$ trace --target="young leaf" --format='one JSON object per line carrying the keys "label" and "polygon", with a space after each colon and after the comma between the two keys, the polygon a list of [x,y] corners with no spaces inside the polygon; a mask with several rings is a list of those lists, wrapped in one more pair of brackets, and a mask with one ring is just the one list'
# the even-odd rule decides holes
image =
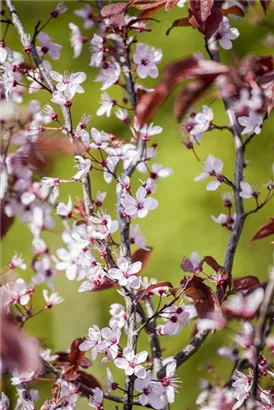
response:
{"label": "young leaf", "polygon": [[274,217],[269,220],[271,221],[267,223],[260,227],[259,229],[251,239],[250,242],[270,236],[274,234]]}
{"label": "young leaf", "polygon": [[174,27],[190,26],[189,20],[188,17],[184,17],[186,18],[181,18],[174,21],[171,27],[166,31],[166,35],[169,35],[171,31]]}
{"label": "young leaf", "polygon": [[253,289],[256,289],[259,285],[260,287],[260,282],[258,278],[255,276],[249,275],[241,278],[237,278],[233,280],[233,287],[231,293],[232,293],[239,291],[249,291]]}
{"label": "young leaf", "polygon": [[101,10],[101,15],[104,17],[109,17],[120,14],[126,11],[127,8],[129,7],[130,3],[124,2],[118,2],[120,3],[115,3],[104,6]]}
{"label": "young leaf", "polygon": [[155,283],[148,286],[147,288],[137,292],[135,299],[135,304],[137,304],[145,298],[145,296],[151,296],[151,292],[155,289],[162,287],[172,289],[174,289],[173,285],[170,282],[166,281],[160,281],[162,282]]}
{"label": "young leaf", "polygon": [[153,248],[148,249],[150,250],[139,249],[134,252],[132,256],[132,261],[133,263],[138,261],[141,262],[142,262],[142,268],[140,272],[139,273],[144,270],[148,263],[150,259]]}

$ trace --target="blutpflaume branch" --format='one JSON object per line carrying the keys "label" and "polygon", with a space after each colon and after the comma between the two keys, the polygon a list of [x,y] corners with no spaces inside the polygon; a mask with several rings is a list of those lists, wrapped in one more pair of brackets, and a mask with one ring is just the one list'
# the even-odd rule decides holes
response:
{"label": "blutpflaume branch", "polygon": [[[31,54],[35,64],[38,69],[41,76],[52,94],[56,89],[44,66],[42,61],[39,56],[34,41],[31,41],[31,36],[26,32],[22,23],[18,15],[15,7],[12,0],[5,0],[7,6],[11,14],[12,22],[19,36],[21,44],[24,48],[24,51]],[[92,196],[91,183],[90,179],[89,174],[85,174],[82,179],[83,193],[86,212],[88,217],[90,217],[92,213]],[[72,123],[71,118],[70,108],[65,105],[61,105],[61,109],[63,117],[64,122],[64,126],[73,147],[73,127]]]}

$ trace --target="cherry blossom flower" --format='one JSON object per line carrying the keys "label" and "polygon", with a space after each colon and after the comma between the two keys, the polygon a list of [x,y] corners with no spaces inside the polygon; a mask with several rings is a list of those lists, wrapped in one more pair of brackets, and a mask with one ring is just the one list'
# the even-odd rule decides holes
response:
{"label": "cherry blossom flower", "polygon": [[142,43],[138,43],[136,47],[136,51],[133,55],[133,60],[137,67],[137,73],[140,78],[144,78],[148,77],[156,78],[158,75],[158,69],[156,65],[159,63],[162,57],[162,51],[159,49],[155,49],[146,45]]}
{"label": "cherry blossom flower", "polygon": [[102,65],[101,64],[103,59],[104,43],[104,38],[96,34],[94,34],[94,35],[90,42],[91,46],[91,49],[93,52],[90,63],[90,66],[94,66],[98,67]]}
{"label": "cherry blossom flower", "polygon": [[52,355],[51,353],[51,349],[45,349],[40,352],[40,356],[44,359],[43,360],[51,362],[51,361],[55,361],[60,356],[56,355]]}
{"label": "cherry blossom flower", "polygon": [[107,194],[106,192],[102,192],[98,191],[96,194],[95,200],[95,204],[97,207],[101,207],[102,206],[104,201]]}
{"label": "cherry blossom flower", "polygon": [[198,253],[196,252],[192,252],[190,258],[184,257],[181,264],[181,268],[186,272],[196,273],[197,272],[201,269],[201,261]]}
{"label": "cherry blossom flower", "polygon": [[48,294],[48,290],[43,289],[45,290],[42,291],[44,299],[46,303],[46,308],[49,309],[53,307],[53,306],[61,303],[65,300],[63,298],[59,296],[59,294],[55,292],[53,293],[49,296]]}
{"label": "cherry blossom flower", "polygon": [[83,88],[80,84],[86,80],[86,74],[83,72],[78,72],[70,74],[66,74],[66,73],[63,75],[57,72],[52,70],[50,73],[51,78],[55,81],[57,81],[57,85],[56,86],[57,90],[63,93],[65,97],[69,98],[71,100],[77,92],[78,93],[84,93],[84,89]]}
{"label": "cherry blossom flower", "polygon": [[93,19],[93,15],[91,6],[89,4],[85,4],[81,9],[74,10],[75,15],[79,16],[79,17],[83,18],[84,22],[84,27],[85,29],[89,29],[93,27],[94,24]]}
{"label": "cherry blossom flower", "polygon": [[169,403],[173,403],[175,400],[175,392],[178,386],[178,382],[181,381],[176,377],[174,376],[176,371],[176,362],[175,360],[171,360],[168,364],[166,368],[166,376],[161,379],[161,382],[163,387]]}
{"label": "cherry blossom flower", "polygon": [[100,67],[100,71],[99,74],[94,81],[99,82],[97,81],[101,81],[103,84],[101,88],[101,90],[105,90],[107,89],[118,81],[121,71],[120,65],[115,61],[113,60],[111,61],[105,62],[104,61]]}
{"label": "cherry blossom flower", "polygon": [[91,350],[91,355],[93,360],[95,360],[97,356],[98,352],[99,352],[103,351],[101,350],[106,347],[106,343],[102,342],[101,333],[101,332],[98,326],[94,324],[94,326],[89,328],[89,331],[88,336],[84,342],[80,344],[79,348],[82,352],[83,351]]}
{"label": "cherry blossom flower", "polygon": [[183,326],[187,326],[189,324],[189,320],[195,316],[196,316],[196,312],[195,308],[191,305],[184,305],[183,303],[179,306],[171,306],[163,310],[160,316],[164,318],[168,322],[161,327],[161,335],[173,335],[178,334],[182,330]]}
{"label": "cherry blossom flower", "polygon": [[141,233],[139,225],[135,224],[137,225],[131,225],[130,228],[130,240],[131,244],[135,244],[136,245],[140,248],[148,251],[150,249],[145,246],[146,242],[146,240],[145,236]]}
{"label": "cherry blossom flower", "polygon": [[70,218],[72,217],[72,203],[71,198],[69,195],[69,199],[67,204],[65,204],[62,202],[61,202],[57,205],[56,210],[57,214],[58,214],[65,217]]}
{"label": "cherry blossom flower", "polygon": [[92,221],[92,226],[88,226],[88,233],[91,234],[93,238],[102,240],[106,238],[110,234],[115,233],[118,229],[118,221],[114,220],[112,220],[111,216],[107,214],[104,212],[98,212],[96,216],[91,216],[90,219],[91,223]]}
{"label": "cherry blossom flower", "polygon": [[78,155],[74,157],[77,162],[77,163],[76,167],[80,170],[73,176],[73,179],[77,180],[81,180],[83,177],[84,176],[88,174],[91,168],[91,161],[90,159],[86,159]]}
{"label": "cherry blossom flower", "polygon": [[139,364],[142,363],[146,361],[148,354],[145,350],[135,355],[133,349],[129,347],[126,347],[123,351],[123,358],[116,358],[114,361],[115,365],[119,368],[124,370],[126,375],[130,376],[134,374],[137,378],[142,379],[146,378],[146,371],[144,367]]}
{"label": "cherry blossom flower", "polygon": [[119,108],[116,112],[115,114],[117,118],[127,124],[131,123],[130,122],[130,119],[128,113],[129,112],[125,109],[123,109]]}
{"label": "cherry blossom flower", "polygon": [[112,316],[110,320],[110,326],[113,327],[119,327],[120,329],[124,327],[126,324],[127,318],[127,314],[124,308],[124,306],[118,303],[115,303],[110,305],[110,315]]}
{"label": "cherry blossom flower", "polygon": [[222,347],[217,350],[217,351],[219,355],[227,358],[233,362],[234,363],[238,360],[239,356],[239,349],[238,349],[234,347],[230,348],[226,347]]}
{"label": "cherry blossom flower", "polygon": [[95,149],[101,149],[105,150],[107,148],[108,144],[108,135],[104,132],[102,130],[102,132],[93,127],[90,133],[93,140],[94,141],[90,144],[90,148]]}
{"label": "cherry blossom flower", "polygon": [[54,91],[52,95],[51,101],[56,104],[61,105],[61,106],[64,105],[68,107],[71,107],[72,103],[71,98],[72,100],[73,94],[73,93],[69,91],[68,91],[66,95],[63,93],[59,91]]}
{"label": "cherry blossom flower", "polygon": [[148,371],[144,379],[137,379],[135,382],[135,386],[134,384],[136,390],[142,394],[139,396],[139,400],[142,406],[147,406],[145,405],[149,404],[155,409],[162,409],[164,406],[164,404],[160,397],[164,392],[164,388],[163,387],[160,383],[152,381],[151,373],[152,372]]}
{"label": "cherry blossom flower", "polygon": [[241,407],[244,402],[249,395],[250,389],[251,391],[252,384],[251,382],[246,375],[241,372],[237,370],[236,370],[234,378],[234,383],[233,381],[232,387],[234,390],[234,396],[238,402],[233,406],[232,410],[235,410]]}
{"label": "cherry blossom flower", "polygon": [[102,339],[103,338],[106,342],[106,347],[108,350],[110,354],[112,360],[116,358],[118,354],[118,344],[120,340],[121,335],[121,331],[119,327],[109,328],[110,327],[106,327],[101,330]]}
{"label": "cherry blossom flower", "polygon": [[41,45],[41,47],[37,47],[38,51],[38,54],[42,56],[47,55],[51,56],[53,60],[58,60],[60,57],[60,52],[63,47],[62,46],[55,43],[51,43],[51,38],[47,33],[41,32],[40,32],[37,37],[37,38]]}
{"label": "cherry blossom flower", "polygon": [[23,279],[19,278],[14,282],[9,282],[1,287],[0,289],[0,293],[2,297],[2,305],[6,307],[11,304],[16,304],[18,303],[24,306],[28,304],[30,300],[30,296],[28,293],[28,289]]}
{"label": "cherry blossom flower", "polygon": [[83,44],[87,41],[87,37],[86,37],[82,35],[81,34],[79,27],[73,23],[69,23],[69,27],[71,31],[70,40],[70,42],[74,52],[73,58],[78,58],[81,54],[83,46]]}
{"label": "cherry blossom flower", "polygon": [[155,180],[159,178],[166,178],[170,176],[173,172],[171,168],[170,167],[166,167],[164,168],[162,164],[157,163],[153,163],[151,169],[150,174],[150,178],[155,179]]}
{"label": "cherry blossom flower", "polygon": [[226,215],[223,213],[222,213],[217,217],[211,215],[212,220],[216,223],[224,227],[226,227],[229,229],[233,229],[235,224],[236,218],[236,214],[235,212],[232,216]]}
{"label": "cherry blossom flower", "polygon": [[145,188],[141,186],[138,189],[136,193],[136,199],[131,196],[132,195],[126,194],[124,195],[121,201],[122,208],[124,213],[132,218],[137,218],[135,217],[143,218],[147,215],[148,211],[155,210],[158,206],[158,201],[151,197],[147,197],[147,192]]}
{"label": "cherry blossom flower", "polygon": [[9,410],[10,406],[10,402],[9,399],[4,392],[1,392],[0,402],[0,406],[1,410]]}
{"label": "cherry blossom flower", "polygon": [[8,265],[9,269],[12,269],[19,268],[23,270],[26,270],[26,263],[25,265],[24,260],[21,256],[22,255],[18,256],[16,253],[12,258],[9,264]]}
{"label": "cherry blossom flower", "polygon": [[100,103],[101,101],[101,107],[96,111],[97,116],[101,116],[105,114],[106,114],[107,117],[110,117],[112,108],[116,103],[115,99],[114,101],[106,92],[101,95]]}
{"label": "cherry blossom flower", "polygon": [[113,375],[110,369],[111,368],[107,368],[106,370],[107,376],[107,380],[104,380],[104,390],[107,392],[109,392],[113,390],[116,390],[118,386],[118,383],[115,382],[114,379]]}
{"label": "cherry blossom flower", "polygon": [[69,253],[65,248],[60,248],[56,250],[57,257],[62,261],[56,264],[56,269],[61,271],[65,271],[66,272],[66,276],[69,280],[73,280],[76,278],[78,267],[77,261],[77,257],[79,253],[76,249],[71,249]]}
{"label": "cherry blossom flower", "polygon": [[232,44],[231,40],[234,40],[238,38],[240,34],[237,28],[231,28],[229,21],[227,17],[223,17],[223,19],[217,30],[214,34],[218,41],[219,39],[220,44],[223,49],[228,50],[232,48]]}
{"label": "cherry blossom flower", "polygon": [[207,159],[203,166],[204,172],[202,173],[193,180],[196,182],[202,180],[210,176],[216,177],[216,180],[212,181],[208,183],[206,189],[209,191],[215,191],[220,185],[223,180],[222,170],[223,168],[223,162],[219,159],[214,157],[213,155],[209,154]]}
{"label": "cherry blossom flower", "polygon": [[141,270],[142,264],[141,262],[135,262],[131,264],[130,265],[128,261],[125,257],[122,257],[118,258],[117,263],[118,268],[111,268],[108,272],[108,274],[111,279],[115,279],[119,281],[120,286],[128,286],[135,289],[138,289],[140,285],[140,280],[135,274],[139,272]]}
{"label": "cherry blossom flower", "polygon": [[15,372],[13,373],[13,377],[11,377],[11,384],[17,386],[15,385],[19,385],[23,383],[29,382],[33,377],[35,372],[30,370],[31,371],[26,371],[21,373],[17,372]]}
{"label": "cherry blossom flower", "polygon": [[225,305],[225,309],[229,312],[234,316],[243,318],[248,319],[252,318],[258,309],[263,300],[264,296],[264,290],[260,287],[247,296],[243,296],[242,294],[238,293],[232,296],[226,301]]}
{"label": "cherry blossom flower", "polygon": [[203,136],[204,132],[208,130],[210,126],[213,119],[213,110],[207,106],[203,105],[203,109],[202,113],[197,113],[192,119],[192,126],[190,131],[190,135],[194,137],[195,142],[200,142]]}
{"label": "cherry blossom flower", "polygon": [[134,127],[140,134],[140,137],[145,141],[149,141],[150,137],[156,135],[160,134],[163,130],[163,128],[159,126],[154,126],[153,123],[149,124],[145,124],[140,128],[138,124],[138,123],[135,122]]}
{"label": "cherry blossom flower", "polygon": [[103,395],[103,391],[98,387],[97,386],[94,390],[93,396],[90,397],[89,402],[90,406],[96,409],[97,410],[103,410],[103,400],[104,396]]}
{"label": "cherry blossom flower", "polygon": [[244,127],[244,128],[241,133],[243,135],[251,133],[260,134],[261,130],[261,126],[263,122],[263,117],[259,114],[253,111],[250,111],[249,116],[240,116],[238,119],[239,124]]}
{"label": "cherry blossom flower", "polygon": [[240,185],[241,190],[239,195],[243,198],[247,198],[245,199],[252,198],[258,198],[259,194],[259,191],[255,189],[252,188],[250,184],[244,181],[242,181],[241,180]]}

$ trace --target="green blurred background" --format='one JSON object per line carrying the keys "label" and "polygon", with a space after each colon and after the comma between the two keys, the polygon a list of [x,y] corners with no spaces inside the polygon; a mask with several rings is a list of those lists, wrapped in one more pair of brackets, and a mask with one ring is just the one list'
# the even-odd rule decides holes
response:
{"label": "green blurred background", "polygon": [[[224,211],[219,193],[228,191],[224,186],[214,193],[206,192],[206,182],[194,183],[192,179],[201,172],[200,165],[191,153],[184,148],[176,122],[172,113],[172,96],[158,114],[154,122],[165,128],[161,135],[153,138],[159,145],[156,161],[172,168],[174,172],[170,179],[161,181],[155,195],[161,205],[145,219],[137,221],[147,237],[147,244],[155,248],[144,275],[162,280],[170,280],[176,286],[184,274],[179,267],[183,255],[189,256],[192,251],[198,251],[200,256],[211,255],[222,264],[230,233],[211,221],[210,215],[217,215]],[[55,350],[66,350],[73,339],[87,334],[89,326],[96,324],[102,327],[108,324],[110,303],[123,301],[114,290],[95,293],[77,293],[79,283],[68,281],[63,274],[58,274],[54,281],[56,289],[65,299],[64,303],[30,321],[25,328],[41,339],[45,345]],[[87,71],[88,78],[84,85],[85,95],[75,95],[72,108],[73,122],[75,126],[83,113],[93,114],[90,125],[112,133],[120,138],[128,137],[127,128],[113,116],[109,119],[94,115],[99,106],[100,84],[93,82],[98,70],[89,67],[90,55],[87,42],[81,57],[75,60],[69,42],[68,23],[72,21],[80,27],[83,34],[91,36],[93,30],[86,31],[82,29],[82,19],[73,15],[73,9],[81,7],[81,3],[70,1],[65,3],[69,10],[57,20],[50,23],[45,29],[56,43],[63,45],[61,59],[56,62],[50,60],[55,71]],[[205,53],[202,35],[190,28],[177,28],[167,37],[165,33],[175,19],[186,15],[187,10],[175,7],[170,13],[158,12],[155,16],[161,23],[151,22],[152,33],[142,33],[138,40],[162,49],[164,54],[160,70],[169,62],[197,52]],[[198,393],[198,381],[203,374],[204,365],[213,364],[221,377],[227,379],[232,365],[215,354],[216,348],[227,343],[231,336],[229,329],[208,338],[202,349],[178,371],[183,385],[171,410],[195,409],[195,398]],[[233,274],[238,277],[248,274],[257,275],[263,280],[267,279],[268,268],[272,261],[272,252],[270,240],[262,240],[250,245],[249,240],[254,233],[273,213],[273,207],[269,204],[265,209],[247,219],[235,260]],[[273,147],[273,122],[270,118],[265,124],[262,132],[247,149],[246,157],[250,162],[246,173],[248,181],[261,187],[270,180],[272,175]],[[237,57],[241,58],[248,53],[267,55],[271,51],[264,46],[264,38],[270,29],[250,26],[246,19],[231,20],[232,25],[239,28],[241,35],[233,44],[233,51],[222,52],[222,60],[228,63]],[[224,160],[224,174],[232,178],[234,156],[232,139],[228,132],[215,131],[206,134],[197,151],[198,155],[203,162],[209,153]],[[6,265],[15,252],[22,253],[28,264],[31,259],[31,236],[26,226],[16,221],[3,241],[2,250],[2,266]],[[56,3],[48,1],[15,1],[18,12],[28,32],[32,33],[38,20],[45,21]],[[116,211],[114,199],[115,186],[106,185],[99,174],[91,173],[93,191],[108,191],[105,208],[114,216]],[[186,344],[190,336],[190,328],[175,337],[166,337],[161,340],[165,357],[171,356]],[[51,175],[66,179],[73,175],[73,158],[56,158]],[[64,184],[61,188],[61,200],[67,201],[68,195],[81,197],[81,186],[76,184]],[[227,120],[221,101],[217,100],[212,105],[217,125],[225,125]],[[44,233],[43,237],[47,240],[53,251],[63,245],[58,235]],[[22,51],[17,36],[10,28],[6,44],[15,50]],[[98,360],[91,369],[98,379],[105,378],[105,367]],[[48,101],[47,92],[32,95],[30,99],[38,98],[42,105]],[[49,398],[49,389],[43,383],[42,399]],[[41,288],[34,294],[38,305],[42,303]],[[83,410],[89,408],[85,400],[79,400],[78,409]],[[118,97],[121,91],[110,89],[108,94]],[[105,402],[106,410],[115,408],[114,403]],[[141,338],[139,350],[145,349],[145,338]],[[152,87],[155,81],[145,80],[142,84]],[[21,275],[27,280],[32,276],[30,271]],[[246,200],[246,207],[253,205],[252,200]],[[256,13],[262,13],[258,6]]]}

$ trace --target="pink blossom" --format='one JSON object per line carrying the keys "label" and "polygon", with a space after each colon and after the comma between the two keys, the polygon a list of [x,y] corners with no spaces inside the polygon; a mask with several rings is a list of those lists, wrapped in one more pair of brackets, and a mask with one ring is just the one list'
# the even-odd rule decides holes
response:
{"label": "pink blossom", "polygon": [[158,201],[151,197],[147,197],[147,190],[143,187],[139,187],[136,193],[136,199],[131,196],[132,195],[126,194],[124,195],[121,201],[122,208],[124,213],[132,218],[137,218],[135,217],[143,218],[147,215],[148,211],[155,210],[158,206]]}
{"label": "pink blossom", "polygon": [[182,268],[184,272],[189,272],[193,273],[198,272],[201,268],[201,261],[198,253],[196,252],[192,252],[190,258],[184,257],[181,264],[181,268]]}
{"label": "pink blossom", "polygon": [[158,69],[156,65],[159,63],[162,57],[162,51],[159,49],[155,49],[148,46],[142,43],[138,43],[136,47],[136,51],[133,55],[133,60],[137,67],[137,73],[139,77],[144,78],[148,76],[154,78],[158,77]]}
{"label": "pink blossom", "polygon": [[163,130],[163,128],[159,126],[154,126],[153,123],[149,124],[145,124],[140,128],[138,124],[135,121],[135,129],[140,133],[140,137],[145,141],[149,141],[150,137],[156,135],[160,134]]}
{"label": "pink blossom", "polygon": [[204,132],[208,130],[210,126],[213,119],[213,113],[212,109],[207,106],[203,105],[203,109],[202,113],[197,113],[192,120],[192,127],[193,127],[190,131],[190,136],[191,134],[194,138],[197,143],[198,142],[202,139]]}
{"label": "pink blossom", "polygon": [[83,46],[83,43],[86,42],[87,38],[81,34],[79,27],[73,23],[69,23],[69,27],[71,31],[70,40],[70,42],[74,52],[74,58],[78,58],[81,54]]}
{"label": "pink blossom", "polygon": [[237,370],[235,373],[234,380],[232,387],[234,390],[234,396],[238,402],[233,406],[232,410],[235,410],[241,407],[249,395],[250,390],[252,386],[251,382],[249,380],[246,375],[241,372]]}
{"label": "pink blossom", "polygon": [[144,379],[137,379],[135,382],[135,389],[142,394],[139,396],[139,400],[142,406],[147,406],[145,405],[149,404],[155,409],[162,409],[164,406],[164,404],[160,397],[164,392],[164,389],[162,385],[158,382],[152,381],[151,373],[152,372],[148,371]]}
{"label": "pink blossom", "polygon": [[9,282],[1,287],[0,289],[0,293],[2,297],[2,305],[8,307],[8,305],[12,304],[16,304],[18,303],[24,306],[28,304],[30,300],[30,297],[28,293],[28,289],[23,279],[19,278],[14,282]]}
{"label": "pink blossom", "polygon": [[93,141],[90,145],[90,148],[95,149],[101,149],[105,150],[107,148],[108,144],[108,135],[104,132],[102,130],[102,132],[93,127],[90,133]]}
{"label": "pink blossom", "polygon": [[57,206],[56,210],[57,214],[58,214],[65,217],[70,218],[71,218],[72,214],[72,203],[71,198],[69,195],[69,199],[67,204],[60,202]]}
{"label": "pink blossom", "polygon": [[100,353],[102,350],[106,345],[106,343],[102,343],[101,332],[98,326],[94,325],[94,326],[89,328],[89,331],[88,336],[84,342],[80,344],[79,348],[82,352],[83,351],[91,350],[92,359],[95,360],[99,351]]}
{"label": "pink blossom", "polygon": [[78,93],[84,93],[84,89],[83,88],[80,84],[86,80],[86,74],[83,72],[78,72],[70,74],[66,74],[62,75],[59,73],[55,71],[51,71],[50,74],[51,78],[55,81],[57,81],[57,85],[56,86],[57,90],[63,93],[64,93],[65,97],[69,98],[71,100],[77,92]]}
{"label": "pink blossom", "polygon": [[96,78],[95,81],[99,81],[103,83],[101,90],[105,90],[107,89],[118,81],[121,71],[120,65],[116,62],[114,61],[111,61],[107,62],[103,62],[101,66],[100,65],[100,70],[99,74]]}
{"label": "pink blossom", "polygon": [[40,352],[40,356],[45,360],[51,362],[51,361],[55,361],[60,356],[56,355],[52,355],[51,353],[51,349],[45,349]]}
{"label": "pink blossom", "polygon": [[214,35],[219,41],[222,48],[226,50],[228,50],[232,48],[232,44],[231,40],[234,40],[238,38],[240,34],[237,28],[231,28],[230,25],[229,21],[227,17],[223,17],[223,19],[220,25]]}
{"label": "pink blossom", "polygon": [[233,216],[226,215],[223,213],[222,213],[217,217],[211,215],[212,220],[216,223],[224,227],[226,227],[229,229],[233,229],[235,224],[236,218],[236,213],[233,214]]}
{"label": "pink blossom", "polygon": [[119,368],[124,370],[126,375],[130,376],[134,374],[137,378],[142,379],[146,378],[146,371],[144,367],[139,364],[142,363],[146,361],[148,354],[145,350],[135,355],[133,349],[129,347],[126,347],[123,351],[123,358],[116,358],[114,361],[115,365]]}
{"label": "pink blossom", "polygon": [[97,386],[94,390],[93,396],[90,397],[89,402],[90,406],[96,409],[97,410],[103,410],[103,398],[104,400],[103,391],[98,387]]}
{"label": "pink blossom", "polygon": [[161,382],[163,387],[169,403],[173,403],[175,400],[175,392],[178,386],[179,379],[178,378],[174,376],[176,371],[177,366],[175,360],[170,360],[166,368],[166,376],[161,379]]}
{"label": "pink blossom", "polygon": [[128,111],[125,109],[123,109],[119,108],[116,112],[115,114],[117,118],[127,124],[130,123],[129,114],[128,116]]}
{"label": "pink blossom", "polygon": [[42,56],[47,55],[51,56],[53,60],[58,60],[60,57],[60,52],[63,47],[62,46],[55,43],[51,43],[51,38],[47,33],[41,32],[40,32],[37,38],[41,45],[41,47],[37,47],[38,49],[38,54]]}
{"label": "pink blossom", "polygon": [[33,379],[34,373],[33,369],[32,371],[26,371],[21,373],[17,372],[15,372],[13,373],[13,377],[11,377],[11,384],[14,385],[20,385],[20,384],[28,382]]}
{"label": "pink blossom", "polygon": [[241,133],[243,135],[250,133],[260,134],[261,130],[260,126],[262,125],[263,121],[263,117],[259,114],[253,111],[250,111],[249,116],[242,116],[238,118],[238,121],[240,125],[244,127],[244,128]]}
{"label": "pink blossom", "polygon": [[91,50],[93,51],[93,54],[91,58],[90,65],[90,66],[94,66],[98,67],[102,65],[101,64],[103,59],[104,43],[104,38],[96,34],[94,34],[94,35],[90,42],[91,46]]}
{"label": "pink blossom", "polygon": [[101,207],[103,205],[105,198],[107,194],[106,192],[102,192],[98,191],[96,194],[95,200],[95,204],[97,207]]}
{"label": "pink blossom", "polygon": [[65,248],[60,248],[56,250],[57,257],[62,261],[56,264],[56,269],[61,271],[65,271],[66,272],[66,276],[69,280],[73,280],[76,278],[78,267],[77,261],[77,257],[80,253],[74,249],[71,249],[69,253]]}
{"label": "pink blossom", "polygon": [[42,293],[43,293],[43,296],[46,303],[46,308],[49,309],[53,307],[53,306],[61,303],[65,300],[63,298],[59,296],[59,294],[55,292],[53,293],[49,296],[48,294],[48,290],[46,290],[44,289]]}
{"label": "pink blossom", "polygon": [[78,16],[84,19],[84,27],[85,29],[89,29],[93,27],[94,24],[93,19],[93,15],[91,6],[89,4],[85,4],[81,9],[74,10],[74,13]]}
{"label": "pink blossom", "polygon": [[130,228],[130,240],[131,244],[135,244],[136,245],[140,248],[145,250],[149,250],[150,249],[145,246],[146,242],[146,240],[145,236],[141,233],[139,225],[135,224],[137,225],[131,225]]}
{"label": "pink blossom", "polygon": [[116,103],[115,99],[114,101],[106,92],[101,95],[100,103],[101,101],[101,107],[97,110],[96,114],[99,116],[106,114],[107,117],[110,117],[112,108]]}
{"label": "pink blossom", "polygon": [[115,279],[119,281],[120,286],[128,286],[132,288],[137,289],[140,287],[140,280],[135,274],[139,272],[141,270],[142,264],[141,262],[135,262],[131,264],[130,265],[128,261],[125,257],[122,257],[118,258],[117,263],[118,268],[111,268],[108,272],[108,274],[111,279]]}
{"label": "pink blossom", "polygon": [[86,159],[78,155],[74,157],[77,162],[76,168],[77,167],[79,171],[73,176],[73,179],[77,180],[81,180],[84,176],[88,174],[91,168],[91,161],[90,159]]}
{"label": "pink blossom", "polygon": [[106,327],[101,330],[101,332],[102,338],[105,340],[106,344],[106,348],[109,352],[112,360],[116,358],[118,354],[118,346],[120,339],[121,335],[121,331],[119,327],[109,328],[110,327]]}
{"label": "pink blossom", "polygon": [[255,290],[247,296],[243,296],[242,294],[238,293],[230,297],[226,302],[225,307],[229,312],[238,317],[242,317],[246,319],[252,318],[258,309],[262,302],[264,297],[264,290],[260,287]]}
{"label": "pink blossom", "polygon": [[18,256],[16,253],[12,258],[9,264],[8,265],[9,269],[14,269],[18,267],[19,268],[23,270],[26,270],[26,264],[24,263],[24,259],[20,256],[22,255]]}
{"label": "pink blossom", "polygon": [[213,155],[209,154],[207,159],[203,166],[204,172],[194,179],[195,182],[202,180],[210,176],[212,176],[216,178],[216,180],[209,182],[206,188],[209,191],[215,191],[220,185],[223,179],[222,171],[223,167],[223,162],[219,159],[214,157]]}
{"label": "pink blossom", "polygon": [[259,191],[255,189],[253,189],[249,183],[242,181],[241,180],[240,186],[241,190],[239,195],[243,198],[247,198],[245,199],[252,198],[258,198],[259,194]]}

